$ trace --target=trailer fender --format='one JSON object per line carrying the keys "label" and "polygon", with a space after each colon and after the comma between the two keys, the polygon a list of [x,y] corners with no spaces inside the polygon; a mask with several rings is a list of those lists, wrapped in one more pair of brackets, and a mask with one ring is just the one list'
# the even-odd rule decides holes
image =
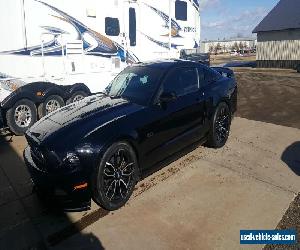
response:
{"label": "trailer fender", "polygon": [[67,96],[66,95],[62,88],[61,88],[58,86],[53,86],[49,88],[44,91],[43,94],[42,102],[44,102],[49,96],[53,95],[57,95],[63,98],[64,99],[66,99]]}
{"label": "trailer fender", "polygon": [[63,98],[65,98],[65,93],[61,87],[53,83],[47,82],[34,82],[25,85],[12,92],[9,96],[4,99],[1,104],[1,108],[6,110],[10,108],[18,101],[22,99],[28,99],[35,103],[35,104],[39,104],[43,102],[49,95],[59,95]]}
{"label": "trailer fender", "polygon": [[88,95],[92,94],[91,93],[90,89],[83,83],[75,83],[75,84],[71,86],[68,92],[69,93],[69,97],[73,95],[74,93],[78,91],[82,91],[86,93]]}
{"label": "trailer fender", "polygon": [[17,90],[13,92],[1,102],[1,108],[4,110],[10,109],[16,102],[22,99],[28,99],[34,101],[32,102],[36,102],[42,99],[42,97],[37,97],[34,93],[27,90],[25,90],[19,91]]}

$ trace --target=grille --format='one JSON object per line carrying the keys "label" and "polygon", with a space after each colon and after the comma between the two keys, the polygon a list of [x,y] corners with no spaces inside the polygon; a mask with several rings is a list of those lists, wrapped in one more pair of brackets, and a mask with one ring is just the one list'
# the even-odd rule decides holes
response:
{"label": "grille", "polygon": [[31,155],[32,159],[35,164],[37,168],[44,172],[46,172],[46,165],[44,156],[40,149],[36,147],[32,147],[34,148],[31,148]]}
{"label": "grille", "polygon": [[37,163],[45,164],[45,160],[43,154],[39,149],[40,148],[34,147],[30,149],[32,150],[31,151],[32,157],[36,164]]}
{"label": "grille", "polygon": [[31,152],[31,156],[33,161],[38,169],[45,172],[46,170],[46,164],[45,157],[43,151],[39,146],[36,139],[31,137],[33,136],[31,134],[30,137],[27,133],[26,138],[30,147]]}

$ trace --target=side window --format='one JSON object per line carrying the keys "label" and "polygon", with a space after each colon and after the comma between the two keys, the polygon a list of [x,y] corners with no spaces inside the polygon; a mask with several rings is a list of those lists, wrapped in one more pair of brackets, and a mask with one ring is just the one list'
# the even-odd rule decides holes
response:
{"label": "side window", "polygon": [[194,92],[198,90],[198,80],[196,68],[191,68],[185,67],[187,68],[177,68],[171,71],[168,75],[164,83],[164,91],[169,92],[175,92],[177,96],[181,96]]}
{"label": "side window", "polygon": [[176,0],[175,5],[175,16],[176,20],[187,21],[187,2],[179,0]]}
{"label": "side window", "polygon": [[119,20],[118,18],[106,17],[105,20],[105,31],[106,35],[113,36],[118,36],[120,33],[120,27]]}

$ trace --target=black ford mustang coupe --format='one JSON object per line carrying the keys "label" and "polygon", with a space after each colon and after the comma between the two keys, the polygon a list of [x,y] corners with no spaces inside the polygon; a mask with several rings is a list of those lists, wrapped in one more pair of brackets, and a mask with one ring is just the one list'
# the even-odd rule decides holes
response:
{"label": "black ford mustang coupe", "polygon": [[125,69],[110,83],[105,92],[94,95],[64,107],[46,116],[31,127],[26,133],[28,145],[24,152],[24,159],[37,189],[44,193],[50,194],[63,200],[66,209],[70,209],[80,202],[80,207],[89,207],[91,199],[107,210],[115,210],[124,205],[132,194],[135,185],[140,178],[155,165],[187,146],[198,141],[214,148],[220,148],[226,143],[229,133],[232,116],[236,110],[237,100],[237,87],[232,70],[224,68],[213,69],[198,63],[178,60],[170,60],[136,64]]}

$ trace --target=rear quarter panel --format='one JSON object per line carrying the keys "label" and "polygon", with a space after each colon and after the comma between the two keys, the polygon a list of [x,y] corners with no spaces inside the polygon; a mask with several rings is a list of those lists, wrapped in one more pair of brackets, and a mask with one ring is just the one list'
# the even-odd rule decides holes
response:
{"label": "rear quarter panel", "polygon": [[226,102],[229,106],[233,114],[236,111],[237,101],[236,102],[237,96],[237,87],[235,79],[233,78],[231,78],[223,77],[218,80],[205,86],[202,90],[206,97],[206,106],[207,116],[210,121],[215,109],[218,105],[218,104],[222,102]]}

